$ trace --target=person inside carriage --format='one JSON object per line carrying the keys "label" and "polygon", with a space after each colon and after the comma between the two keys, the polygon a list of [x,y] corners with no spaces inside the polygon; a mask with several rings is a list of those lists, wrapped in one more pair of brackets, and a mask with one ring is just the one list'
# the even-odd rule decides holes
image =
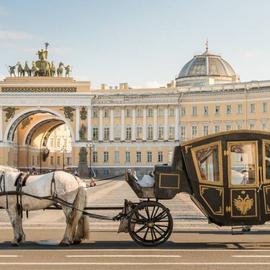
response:
{"label": "person inside carriage", "polygon": [[155,178],[154,173],[155,172],[151,171],[147,174],[146,174],[140,179],[138,178],[135,170],[131,171],[132,170],[128,170],[129,175],[130,175],[137,184],[141,187],[153,187],[155,183]]}

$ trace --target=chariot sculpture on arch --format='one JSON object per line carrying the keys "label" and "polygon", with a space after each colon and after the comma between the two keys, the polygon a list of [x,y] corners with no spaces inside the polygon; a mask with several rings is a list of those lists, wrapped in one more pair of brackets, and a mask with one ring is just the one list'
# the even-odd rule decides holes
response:
{"label": "chariot sculpture on arch", "polygon": [[[18,61],[16,65],[8,66],[9,74],[12,78],[12,76],[16,77],[17,74],[19,78],[20,77],[26,77],[24,76],[33,77],[55,77],[53,76],[62,77],[63,75],[66,77],[70,77],[71,73],[71,66],[69,65],[64,65],[64,63],[63,62],[59,62],[56,66],[52,60],[51,63],[48,59],[48,51],[49,43],[47,42],[46,41],[45,46],[44,50],[43,48],[39,50],[38,51],[36,55],[38,56],[38,60],[34,61],[32,61],[32,66],[30,67],[28,66],[27,61],[23,61],[25,62],[24,68],[20,61]],[[65,70],[65,75],[64,73]]]}

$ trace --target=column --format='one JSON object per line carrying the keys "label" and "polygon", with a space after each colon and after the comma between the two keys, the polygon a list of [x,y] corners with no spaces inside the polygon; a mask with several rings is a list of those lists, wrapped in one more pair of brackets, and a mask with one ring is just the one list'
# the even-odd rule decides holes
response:
{"label": "column", "polygon": [[175,109],[175,141],[178,141],[179,139],[179,109],[178,105]]}
{"label": "column", "polygon": [[103,141],[103,111],[101,108],[99,111],[99,141]]}
{"label": "column", "polygon": [[146,141],[147,135],[147,130],[146,115],[146,108],[144,108],[143,111],[143,141]]}
{"label": "column", "polygon": [[153,114],[154,118],[153,121],[154,119],[153,128],[153,140],[156,141],[157,141],[157,136],[158,134],[157,129],[158,131],[157,122],[157,108],[154,108]]}
{"label": "column", "polygon": [[2,106],[0,106],[0,141],[4,140],[3,139],[3,117]]}
{"label": "column", "polygon": [[110,141],[113,141],[114,139],[114,114],[113,107],[110,111]]}
{"label": "column", "polygon": [[168,141],[168,108],[165,108],[164,113],[164,140],[167,141]]}
{"label": "column", "polygon": [[123,141],[125,141],[125,110],[123,107],[121,110],[121,136],[120,140]]}
{"label": "column", "polygon": [[76,119],[76,128],[75,133],[76,131],[75,135],[75,139],[76,141],[80,141],[80,108],[78,107],[76,107],[76,117],[75,115]]}
{"label": "column", "polygon": [[136,110],[134,107],[132,110],[132,141],[136,141]]}
{"label": "column", "polygon": [[92,141],[92,111],[91,107],[88,107],[87,110],[88,122],[87,127],[88,141]]}

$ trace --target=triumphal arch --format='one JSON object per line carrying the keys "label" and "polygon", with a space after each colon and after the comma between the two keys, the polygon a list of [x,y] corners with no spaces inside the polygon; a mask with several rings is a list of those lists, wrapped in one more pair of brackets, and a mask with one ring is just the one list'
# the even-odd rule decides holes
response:
{"label": "triumphal arch", "polygon": [[91,133],[89,122],[91,117],[91,103],[93,96],[90,92],[90,81],[77,81],[70,77],[71,69],[70,65],[65,65],[61,62],[57,65],[48,60],[48,43],[45,43],[45,49],[39,50],[37,54],[39,58],[30,65],[26,61],[24,65],[19,62],[14,66],[9,66],[10,75],[3,80],[0,84],[0,164],[18,167],[22,169],[31,167],[31,163],[32,156],[37,155],[37,163],[42,163],[42,167],[46,168],[49,161],[49,150],[47,146],[48,139],[53,130],[59,126],[65,124],[70,131],[72,144],[72,161],[70,165],[78,166],[79,162],[87,163],[85,149],[87,143],[90,139]]}

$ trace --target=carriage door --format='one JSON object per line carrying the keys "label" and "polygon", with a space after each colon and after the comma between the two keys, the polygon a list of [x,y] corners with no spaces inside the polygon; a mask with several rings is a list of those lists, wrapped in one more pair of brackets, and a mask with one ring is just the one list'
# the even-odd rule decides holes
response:
{"label": "carriage door", "polygon": [[270,140],[263,140],[262,143],[262,176],[261,189],[263,200],[264,208],[263,206],[265,219],[269,220],[270,210]]}
{"label": "carriage door", "polygon": [[230,201],[226,203],[226,212],[234,219],[249,220],[251,221],[258,220],[260,216],[260,202],[259,197],[260,179],[259,170],[258,147],[258,141],[235,141],[227,143],[227,153],[228,160],[228,185]]}

